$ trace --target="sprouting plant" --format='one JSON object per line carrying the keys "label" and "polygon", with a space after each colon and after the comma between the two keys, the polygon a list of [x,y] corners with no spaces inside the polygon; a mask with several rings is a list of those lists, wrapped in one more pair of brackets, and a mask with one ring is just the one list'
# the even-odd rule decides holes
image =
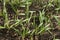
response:
{"label": "sprouting plant", "polygon": [[60,16],[54,16],[54,17],[56,20],[58,24],[59,26],[60,24],[60,22],[58,18],[60,17]]}
{"label": "sprouting plant", "polygon": [[43,23],[39,24],[39,26],[32,30],[31,35],[35,34],[33,33],[37,34],[38,33],[38,29],[42,26]]}
{"label": "sprouting plant", "polygon": [[[20,36],[21,34],[22,40],[24,40],[24,38],[30,34],[30,30],[23,25],[23,22],[25,22],[30,19],[26,19],[22,21],[21,19],[20,22],[15,23],[15,26],[16,25],[20,24],[22,28],[21,30],[23,31],[20,31],[17,29],[13,27],[12,26],[13,31],[14,29]],[[13,24],[13,25],[14,25],[14,24]]]}
{"label": "sprouting plant", "polygon": [[25,4],[26,10],[25,14],[26,12],[26,18],[30,17],[29,16],[29,7],[31,3],[31,1],[30,0],[26,0]]}
{"label": "sprouting plant", "polygon": [[3,11],[4,23],[4,27],[9,27],[7,23],[7,25],[5,25],[8,21],[8,16],[6,8],[6,2],[7,1],[3,0]]}
{"label": "sprouting plant", "polygon": [[[33,40],[33,35],[38,35],[50,30],[52,28],[49,28],[50,24],[48,24],[45,26],[43,26],[43,23],[40,23],[35,29],[31,30],[31,35],[30,33],[31,40]],[[50,33],[52,34],[51,31]]]}
{"label": "sprouting plant", "polygon": [[34,16],[33,26],[34,24],[35,26],[33,27],[36,28],[31,31],[31,40],[33,40],[33,35],[35,35],[33,34],[38,35],[46,31],[46,29],[49,30],[48,26],[51,24],[49,24],[45,26],[44,27],[43,21],[45,20],[45,16],[44,13],[45,15],[44,9],[41,13],[41,10],[39,14],[39,18],[40,24],[38,25],[36,25],[35,21],[35,17],[37,16]]}
{"label": "sprouting plant", "polygon": [[[3,18],[4,18],[4,26],[0,26],[0,29],[4,29],[7,28],[7,29],[12,29],[15,30],[22,37],[22,40],[24,40],[24,39],[26,36],[30,35],[31,38],[31,40],[33,40],[33,37],[34,35],[38,35],[44,33],[44,32],[48,31],[51,35],[54,35],[50,31],[51,28],[50,28],[50,25],[51,25],[50,23],[52,23],[52,22],[50,22],[50,19],[45,16],[45,13],[46,11],[44,9],[42,11],[39,10],[39,16],[38,16],[38,19],[39,19],[39,25],[37,25],[37,23],[35,22],[36,21],[36,18],[37,16],[35,15],[33,16],[33,12],[35,12],[35,11],[30,11],[29,8],[33,1],[32,0],[3,0]],[[15,12],[15,20],[8,20],[8,12],[7,12],[6,3],[8,3],[11,6],[12,9]],[[58,7],[55,9],[56,11],[60,10],[60,4],[58,2],[60,2],[59,0],[53,0],[51,1],[51,0],[48,3],[47,5],[45,5],[45,9],[47,7],[49,8],[49,7],[52,7],[53,6],[54,8],[56,7],[54,7],[56,5]],[[27,9],[25,10],[25,19],[18,19],[18,15],[20,14],[17,12],[18,9],[17,6],[19,6],[19,7],[23,7]],[[33,18],[33,22],[31,22],[33,26],[32,27],[34,27],[34,29],[31,30],[29,29],[30,20]],[[55,18],[59,26],[60,25],[60,22],[59,19],[58,19],[60,16],[54,16],[55,19]],[[17,29],[16,27],[18,27],[18,25],[21,25],[21,26],[19,26],[19,27],[21,27],[21,30]],[[41,2],[42,0],[38,0],[38,1],[37,0],[34,0],[37,1],[37,4],[40,4],[38,2]],[[10,23],[12,21],[16,22],[10,25]],[[26,28],[24,24],[28,25]],[[55,2],[55,4],[53,2]],[[0,15],[2,15],[1,13]],[[56,40],[55,38],[54,40]],[[22,5],[24,5],[22,6]],[[52,10],[52,11],[54,11]],[[1,0],[2,1],[2,0]],[[56,4],[57,4],[57,5]],[[48,10],[48,9],[47,9]],[[48,13],[47,13],[48,14]]]}
{"label": "sprouting plant", "polygon": [[44,18],[45,19],[44,15],[45,17],[44,13],[45,14],[44,10],[41,12],[40,10],[39,15],[39,19],[40,23],[43,23]]}
{"label": "sprouting plant", "polygon": [[32,0],[20,0],[20,7],[26,7],[27,4],[30,5],[32,4]]}
{"label": "sprouting plant", "polygon": [[21,0],[8,0],[13,4],[19,4],[19,1]]}

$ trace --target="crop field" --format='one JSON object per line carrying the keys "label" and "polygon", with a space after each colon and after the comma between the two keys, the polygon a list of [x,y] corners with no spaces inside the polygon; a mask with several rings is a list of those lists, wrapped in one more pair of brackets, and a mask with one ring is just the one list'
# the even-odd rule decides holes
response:
{"label": "crop field", "polygon": [[60,40],[60,0],[0,0],[0,40]]}

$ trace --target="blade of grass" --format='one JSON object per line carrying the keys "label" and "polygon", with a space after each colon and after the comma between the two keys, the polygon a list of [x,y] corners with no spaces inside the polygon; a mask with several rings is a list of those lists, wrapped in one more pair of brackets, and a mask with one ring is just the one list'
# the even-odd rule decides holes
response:
{"label": "blade of grass", "polygon": [[5,22],[6,24],[8,20],[8,16],[6,8],[6,2],[7,1],[3,0],[3,16],[5,20],[4,19],[4,27],[8,27],[8,23],[6,26],[5,24]]}
{"label": "blade of grass", "polygon": [[5,29],[5,27],[1,26],[0,25],[0,29]]}
{"label": "blade of grass", "polygon": [[39,29],[41,30],[37,33],[40,34],[48,29],[48,26],[51,24],[49,24],[47,25],[41,29]]}

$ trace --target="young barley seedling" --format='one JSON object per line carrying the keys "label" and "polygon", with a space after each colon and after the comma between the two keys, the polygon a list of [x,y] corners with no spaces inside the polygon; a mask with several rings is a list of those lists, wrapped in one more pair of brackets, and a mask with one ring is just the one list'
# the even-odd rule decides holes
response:
{"label": "young barley seedling", "polygon": [[39,34],[43,33],[48,30],[50,29],[49,26],[51,24],[45,25],[47,26],[40,28],[42,29],[38,29],[41,30],[37,33]]}
{"label": "young barley seedling", "polygon": [[58,19],[60,16],[54,16],[54,17],[56,20],[58,24],[59,26],[60,24],[60,20]]}
{"label": "young barley seedling", "polygon": [[43,23],[44,18],[45,19],[44,15],[45,17],[44,13],[45,15],[44,9],[41,13],[41,11],[39,11],[40,15],[39,13],[39,19],[40,23]]}
{"label": "young barley seedling", "polygon": [[8,16],[6,8],[6,2],[7,1],[3,0],[3,12],[4,22],[4,27],[8,27],[6,28],[10,27],[7,25],[9,24],[5,25],[5,22],[6,24],[8,20]]}

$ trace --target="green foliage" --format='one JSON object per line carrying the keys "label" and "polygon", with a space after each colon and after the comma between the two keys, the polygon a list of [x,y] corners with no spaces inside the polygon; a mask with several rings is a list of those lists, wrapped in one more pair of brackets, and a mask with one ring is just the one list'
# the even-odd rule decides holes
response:
{"label": "green foliage", "polygon": [[[0,26],[0,29],[5,29],[6,28],[6,29],[9,29],[9,30],[12,29],[15,30],[15,32],[17,32],[22,37],[22,40],[24,40],[24,39],[26,36],[30,35],[31,38],[31,40],[33,40],[32,36],[33,37],[33,35],[38,35],[43,33],[47,31],[49,32],[52,34],[50,31],[50,29],[53,29],[50,26],[51,25],[51,19],[50,19],[50,16],[46,17],[46,13],[47,13],[47,15],[50,13],[47,13],[47,10],[48,10],[48,12],[49,12],[49,9],[46,8],[51,8],[51,7],[55,7],[54,11],[59,11],[60,10],[60,1],[59,0],[52,0],[52,1],[51,0],[50,1],[48,1],[48,4],[44,4],[42,7],[45,7],[42,10],[36,10],[40,12],[38,14],[39,16],[35,15],[34,13],[36,13],[36,11],[30,11],[29,7],[31,6],[31,5],[34,1],[31,0],[3,0],[3,14],[0,13],[0,16],[2,15],[4,17],[4,26]],[[8,12],[7,11],[6,5],[8,3],[11,6],[12,10],[15,12],[15,19],[14,20],[8,20]],[[17,7],[25,7],[25,19],[21,18],[21,19],[18,19],[18,15],[19,15],[18,11],[17,12],[18,8]],[[59,26],[60,25],[60,22],[59,20],[58,17],[60,17],[60,16],[54,16],[54,18],[55,18]],[[32,25],[29,25],[35,28],[31,30],[29,29],[29,26],[26,25],[32,24]],[[35,18],[38,17],[39,20],[39,25],[37,25],[37,23],[35,21],[37,20]],[[39,4],[41,2],[41,0],[38,1],[37,0],[34,0],[37,1],[37,4]],[[15,23],[14,23],[10,25],[10,22],[14,21]],[[21,30],[17,29],[16,27],[21,27]],[[30,22],[32,19],[33,18],[33,22]],[[55,5],[57,6],[55,7]],[[16,6],[13,6],[16,5]],[[20,25],[20,26],[17,26]],[[42,4],[42,3],[41,3]],[[56,4],[57,4],[57,5]],[[22,6],[23,5],[23,6]],[[45,10],[46,9],[46,10]],[[53,11],[53,10],[52,10]],[[34,15],[34,16],[33,16]],[[27,26],[27,27],[26,27]]]}

